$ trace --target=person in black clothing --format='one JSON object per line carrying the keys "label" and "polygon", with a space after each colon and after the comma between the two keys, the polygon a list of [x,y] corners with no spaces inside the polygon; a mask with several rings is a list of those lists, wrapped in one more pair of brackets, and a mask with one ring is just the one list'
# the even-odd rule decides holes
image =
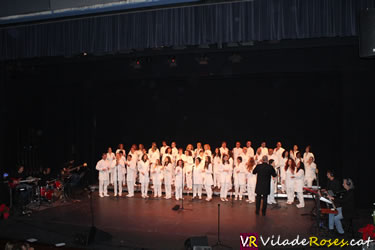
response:
{"label": "person in black clothing", "polygon": [[353,181],[349,178],[343,180],[343,186],[345,190],[345,191],[341,197],[337,197],[327,196],[334,201],[337,207],[338,214],[337,215],[333,214],[329,214],[329,230],[333,230],[335,226],[337,231],[340,235],[344,234],[344,229],[343,229],[341,221],[343,218],[350,219],[354,217],[355,209],[354,186],[354,185]]}
{"label": "person in black clothing", "polygon": [[43,170],[42,175],[40,177],[40,186],[45,186],[49,184],[49,183],[53,178],[51,173],[51,169],[49,167],[44,169]]}
{"label": "person in black clothing", "polygon": [[[328,170],[327,172],[327,176],[328,180],[326,188],[327,191],[330,190],[335,194],[339,193],[342,189],[339,180],[336,179],[333,171],[332,170]],[[325,191],[324,189],[323,191]]]}
{"label": "person in black clothing", "polygon": [[277,175],[274,168],[270,165],[268,163],[268,157],[263,155],[262,159],[262,163],[257,165],[253,171],[253,174],[257,174],[257,180],[255,192],[257,194],[256,197],[256,214],[259,215],[260,206],[261,200],[263,200],[262,215],[264,216],[266,215],[267,203],[267,198],[270,193],[270,186],[271,176],[276,177]]}

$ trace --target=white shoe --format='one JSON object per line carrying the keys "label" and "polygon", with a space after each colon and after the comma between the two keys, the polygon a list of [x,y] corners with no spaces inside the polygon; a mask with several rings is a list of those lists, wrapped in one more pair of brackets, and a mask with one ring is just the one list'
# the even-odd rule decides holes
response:
{"label": "white shoe", "polygon": [[163,195],[158,195],[158,198],[161,198],[162,196]]}
{"label": "white shoe", "polygon": [[98,195],[102,198],[104,197],[102,194]]}
{"label": "white shoe", "polygon": [[201,200],[202,198],[200,195],[199,199]]}
{"label": "white shoe", "polygon": [[146,194],[145,198],[149,198],[148,194],[147,196]]}
{"label": "white shoe", "polygon": [[273,203],[271,202],[267,202],[268,205],[271,205]]}
{"label": "white shoe", "polygon": [[179,198],[175,198],[177,202],[179,199]]}
{"label": "white shoe", "polygon": [[165,199],[170,199],[170,197],[165,197]]}
{"label": "white shoe", "polygon": [[286,204],[290,205],[294,202],[288,202]]}
{"label": "white shoe", "polygon": [[237,197],[235,197],[234,199],[236,202],[237,198]]}
{"label": "white shoe", "polygon": [[106,197],[110,196],[108,194],[104,194],[105,198]]}
{"label": "white shoe", "polygon": [[127,197],[133,197],[129,194],[127,195],[125,196]]}
{"label": "white shoe", "polygon": [[225,197],[225,201],[228,201],[227,197],[226,199]]}
{"label": "white shoe", "polygon": [[295,206],[298,208],[303,208],[305,206],[303,205],[299,204]]}
{"label": "white shoe", "polygon": [[220,200],[224,202],[226,200],[224,198],[220,198],[222,199]]}
{"label": "white shoe", "polygon": [[122,195],[122,193],[119,193],[120,198]]}
{"label": "white shoe", "polygon": [[248,203],[254,203],[256,201],[250,200],[249,199]]}
{"label": "white shoe", "polygon": [[114,196],[116,197],[117,195],[115,192]]}
{"label": "white shoe", "polygon": [[242,197],[240,197],[239,200],[242,201]]}

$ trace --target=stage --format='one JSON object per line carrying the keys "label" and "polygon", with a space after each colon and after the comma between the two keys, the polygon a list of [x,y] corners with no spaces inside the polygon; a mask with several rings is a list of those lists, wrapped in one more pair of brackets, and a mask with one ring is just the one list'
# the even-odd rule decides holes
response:
{"label": "stage", "polygon": [[[111,191],[109,197],[100,198],[95,190],[92,201],[95,225],[99,230],[96,240],[88,248],[107,249],[122,247],[132,249],[184,249],[184,243],[187,238],[194,236],[207,236],[210,245],[216,244],[217,238],[218,204],[221,204],[221,242],[234,248],[239,249],[240,240],[239,233],[257,233],[263,236],[279,235],[283,238],[293,239],[298,235],[302,237],[308,237],[313,235],[314,218],[309,214],[314,205],[313,200],[306,199],[306,207],[299,209],[294,205],[287,205],[285,199],[278,198],[279,208],[269,204],[266,217],[255,215],[255,203],[250,204],[243,201],[235,201],[221,202],[218,196],[214,196],[213,201],[208,202],[203,199],[193,201],[185,195],[184,206],[186,210],[175,211],[171,208],[180,203],[173,199],[156,198],[142,199],[138,191],[133,198],[128,198],[124,195],[120,197],[114,197]],[[1,238],[10,239],[23,239],[36,238],[40,242],[51,244],[63,242],[70,247],[83,247],[73,241],[76,233],[87,234],[91,225],[90,201],[86,193],[79,202],[70,202],[35,212],[29,217],[25,216],[19,217],[14,216],[7,220],[0,222]],[[104,239],[102,231],[112,234],[111,240]]]}

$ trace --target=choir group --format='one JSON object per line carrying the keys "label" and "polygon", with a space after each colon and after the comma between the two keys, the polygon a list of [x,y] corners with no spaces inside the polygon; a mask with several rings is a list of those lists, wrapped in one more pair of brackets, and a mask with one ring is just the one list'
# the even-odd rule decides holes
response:
{"label": "choir group", "polygon": [[99,197],[109,196],[107,190],[108,185],[113,185],[114,191],[114,196],[122,196],[122,187],[127,185],[128,191],[127,197],[134,197],[134,189],[137,179],[141,186],[142,198],[148,198],[148,188],[151,181],[154,197],[162,197],[162,183],[165,189],[165,199],[172,199],[172,186],[174,186],[176,200],[183,199],[182,193],[183,189],[192,190],[193,198],[202,199],[202,189],[206,189],[207,201],[212,200],[212,187],[220,189],[220,195],[221,201],[228,201],[228,191],[234,187],[234,200],[241,200],[247,194],[247,202],[251,203],[255,201],[255,189],[257,178],[252,172],[256,165],[262,162],[262,157],[266,155],[268,159],[268,163],[274,167],[278,175],[271,180],[270,184],[271,192],[267,199],[269,204],[275,203],[275,193],[280,183],[282,192],[287,194],[287,204],[293,204],[295,192],[299,201],[298,207],[304,207],[303,189],[304,185],[311,187],[316,177],[317,169],[314,156],[310,150],[310,146],[307,146],[303,155],[299,152],[297,144],[289,152],[283,148],[281,142],[277,143],[275,148],[267,148],[264,141],[255,153],[249,140],[243,148],[238,141],[233,149],[229,150],[225,142],[212,153],[209,143],[203,146],[199,141],[195,149],[191,143],[184,149],[176,147],[176,143],[172,142],[170,147],[164,140],[160,149],[153,142],[151,148],[147,151],[141,143],[138,147],[134,144],[127,155],[121,143],[115,153],[109,147],[107,153],[103,153],[102,158],[95,167],[99,172]]}

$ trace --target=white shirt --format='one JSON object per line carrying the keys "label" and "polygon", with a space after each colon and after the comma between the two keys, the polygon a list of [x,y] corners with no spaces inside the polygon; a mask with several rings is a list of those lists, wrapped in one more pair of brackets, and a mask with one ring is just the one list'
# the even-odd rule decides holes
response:
{"label": "white shirt", "polygon": [[136,175],[137,172],[136,167],[137,162],[136,160],[132,158],[132,160],[128,161],[126,161],[127,165],[127,181],[134,181],[134,179]]}
{"label": "white shirt", "polygon": [[268,155],[268,148],[266,147],[260,147],[261,149],[261,156]]}
{"label": "white shirt", "polygon": [[118,180],[119,182],[123,181],[123,175],[125,167],[124,163],[120,158],[119,163],[118,165],[116,160],[117,159],[113,160],[111,164],[111,168],[113,169],[113,179],[114,181]]}
{"label": "white shirt", "polygon": [[221,157],[222,159],[224,154],[229,155],[229,149],[227,148],[220,147],[219,151],[220,150]]}
{"label": "white shirt", "polygon": [[282,148],[277,149],[279,148],[275,148],[274,151],[274,155],[276,155],[278,162],[279,165],[275,165],[278,166],[280,166],[282,158],[283,158],[282,155],[285,150],[285,149],[281,147]]}
{"label": "white shirt", "polygon": [[248,158],[254,157],[254,149],[252,147],[248,147],[247,149],[247,153],[246,154]]}
{"label": "white shirt", "polygon": [[305,166],[305,178],[308,179],[312,179],[312,180],[316,179],[316,169],[317,167],[315,163],[313,162],[310,164],[306,163]]}
{"label": "white shirt", "polygon": [[156,185],[161,184],[163,177],[162,171],[162,167],[161,165],[157,165],[153,164],[153,166],[151,168],[151,172],[153,183],[154,184]]}
{"label": "white shirt", "polygon": [[304,182],[304,170],[302,169],[299,170],[299,172],[296,168],[297,173],[296,171],[295,178],[295,192],[303,192]]}
{"label": "white shirt", "polygon": [[170,163],[166,166],[164,166],[164,181],[166,185],[171,185],[172,181],[172,175],[173,167],[171,163]]}
{"label": "white shirt", "polygon": [[214,185],[213,184],[213,180],[212,175],[213,171],[212,168],[212,164],[209,164],[207,170],[204,166],[204,184],[208,186]]}
{"label": "white shirt", "polygon": [[305,152],[303,156],[303,162],[306,163],[307,163],[310,158],[313,157],[314,161],[315,159],[314,154],[310,152]]}
{"label": "white shirt", "polygon": [[123,156],[126,156],[126,152],[125,149],[117,149],[116,152],[116,154],[120,152],[121,150],[123,152]]}
{"label": "white shirt", "polygon": [[106,181],[110,180],[109,179],[109,173],[108,169],[110,168],[109,161],[101,159],[97,162],[96,169],[97,170],[99,171],[99,180]]}
{"label": "white shirt", "polygon": [[240,146],[239,148],[235,147],[232,151],[233,151],[233,156],[235,161],[237,161],[237,157],[243,152],[243,150]]}
{"label": "white shirt", "polygon": [[162,146],[160,149],[160,154],[162,157],[165,153],[165,149],[166,150],[168,146]]}
{"label": "white shirt", "polygon": [[194,186],[196,184],[203,184],[203,175],[204,161],[201,161],[201,163],[197,165],[194,164],[193,169],[193,182]]}
{"label": "white shirt", "polygon": [[149,150],[149,154],[147,155],[149,155],[150,163],[155,163],[157,159],[161,159],[160,158],[159,150],[158,149],[153,152],[152,150]]}
{"label": "white shirt", "polygon": [[175,186],[178,187],[182,187],[183,185],[183,171],[181,167],[180,166],[176,166],[175,173]]}
{"label": "white shirt", "polygon": [[226,164],[221,164],[221,173],[220,175],[221,179],[221,183],[224,184],[231,184],[232,170],[233,168],[231,163],[224,163]]}
{"label": "white shirt", "polygon": [[140,183],[148,183],[149,181],[149,169],[150,163],[148,159],[145,163],[142,159],[141,161],[138,162],[138,166],[139,176]]}

